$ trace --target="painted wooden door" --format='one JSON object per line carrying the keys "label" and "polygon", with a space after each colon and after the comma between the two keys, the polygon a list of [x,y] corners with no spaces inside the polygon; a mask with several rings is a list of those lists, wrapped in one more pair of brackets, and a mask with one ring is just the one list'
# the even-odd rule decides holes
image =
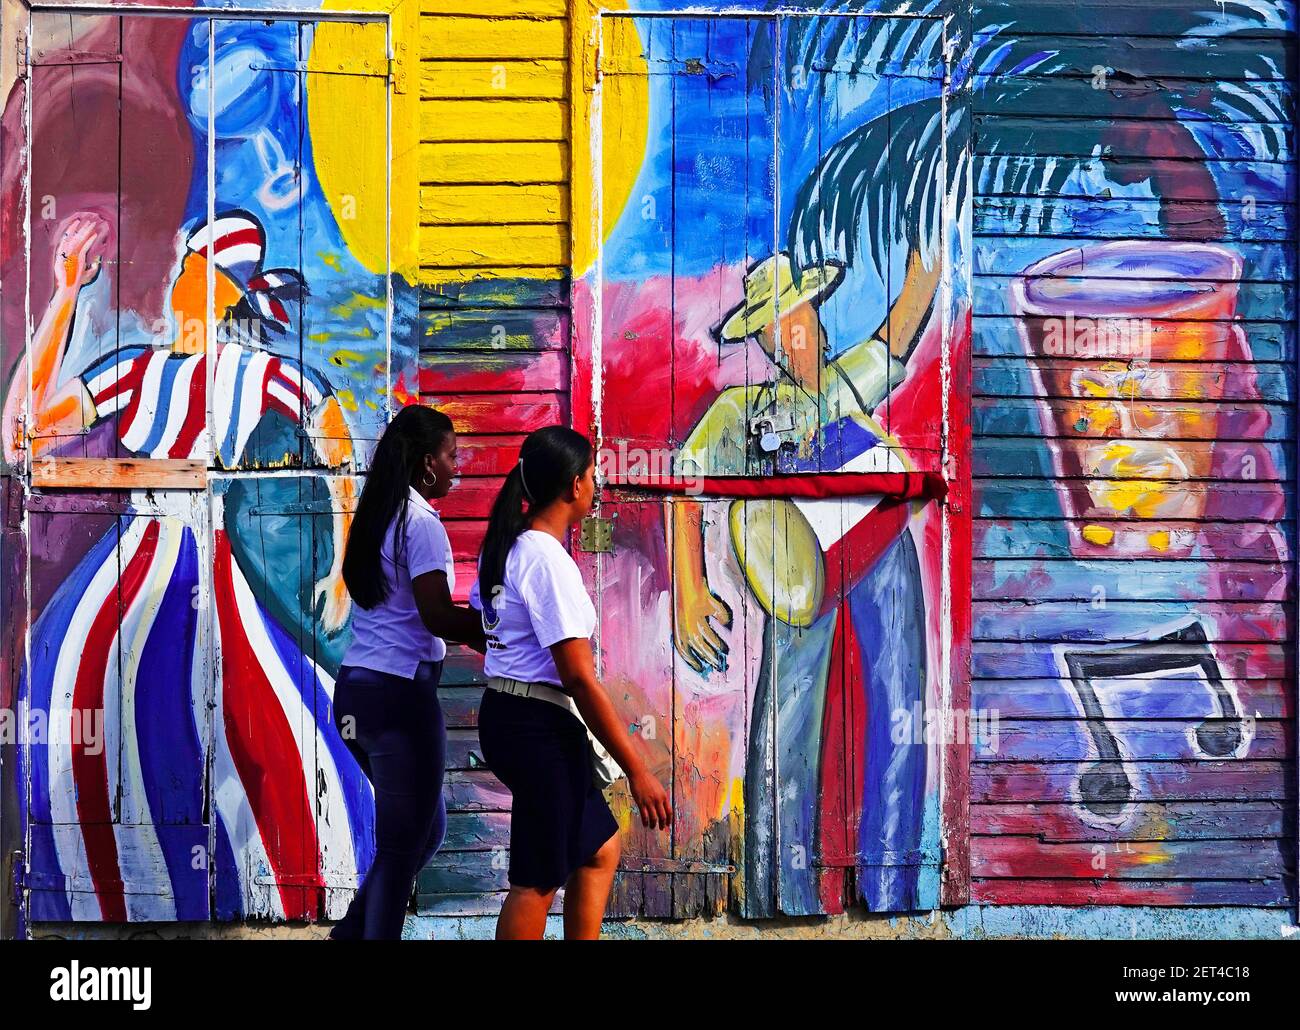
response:
{"label": "painted wooden door", "polygon": [[[836,912],[853,901],[887,911],[933,907],[940,896],[943,782],[963,760],[929,728],[944,719],[965,650],[948,649],[963,633],[951,614],[952,510],[933,496],[900,493],[911,477],[965,477],[952,432],[952,371],[962,354],[952,303],[962,290],[960,163],[966,144],[948,117],[944,66],[927,55],[942,54],[942,22],[905,17],[607,17],[602,22],[600,73],[603,255],[592,285],[593,422],[601,439],[602,515],[613,523],[613,550],[587,557],[601,609],[600,652],[604,680],[671,787],[677,819],[672,831],[647,836],[630,816],[621,902],[646,913],[683,915],[731,904],[752,917]],[[834,494],[845,473],[877,475],[870,493]],[[668,480],[668,498],[634,485]]]}
{"label": "painted wooden door", "polygon": [[29,712],[46,715],[49,734],[23,751],[27,794],[27,885],[32,919],[339,918],[373,854],[373,794],[333,723],[332,686],[348,639],[348,602],[339,573],[342,544],[369,452],[390,415],[395,380],[414,378],[393,342],[388,42],[383,22],[73,13],[31,15],[30,206],[32,331],[27,346],[31,558],[30,649],[23,697]]}

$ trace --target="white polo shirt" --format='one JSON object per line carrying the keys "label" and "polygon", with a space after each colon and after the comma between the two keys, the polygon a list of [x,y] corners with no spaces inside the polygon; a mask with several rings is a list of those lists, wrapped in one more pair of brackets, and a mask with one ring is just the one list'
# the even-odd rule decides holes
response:
{"label": "white polo shirt", "polygon": [[354,606],[352,624],[353,638],[341,664],[366,668],[412,679],[422,661],[441,661],[446,656],[446,644],[442,639],[431,634],[421,619],[413,594],[412,579],[431,571],[446,571],[449,590],[455,589],[455,571],[449,539],[437,513],[412,486],[406,520],[406,537],[401,550],[401,563],[394,562],[396,529],[400,512],[389,525],[381,549],[382,569],[391,590],[384,602],[368,610]]}
{"label": "white polo shirt", "polygon": [[471,590],[470,605],[480,610],[488,643],[483,667],[487,676],[563,685],[549,649],[554,643],[573,638],[590,638],[596,627],[596,612],[576,563],[561,543],[548,533],[536,530],[524,530],[513,545],[505,564],[504,583],[485,611],[478,581]]}

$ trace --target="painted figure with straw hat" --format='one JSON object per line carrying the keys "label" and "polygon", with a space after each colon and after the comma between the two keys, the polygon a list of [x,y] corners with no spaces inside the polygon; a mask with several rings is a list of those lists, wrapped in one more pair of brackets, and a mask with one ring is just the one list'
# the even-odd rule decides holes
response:
{"label": "painted figure with straw hat", "polygon": [[[906,526],[912,505],[877,496],[822,500],[770,499],[705,502],[683,499],[673,505],[670,533],[674,575],[674,646],[684,661],[703,677],[725,666],[732,612],[709,586],[703,539],[704,503],[724,505],[732,550],[750,595],[765,614],[763,662],[755,690],[745,774],[746,866],[759,880],[773,877],[773,864],[761,857],[777,849],[776,881],[749,883],[746,891],[778,899],[777,910],[787,913],[820,912],[814,856],[818,850],[818,797],[823,767],[823,722],[829,673],[839,640],[856,652],[848,657],[867,694],[866,709],[879,714],[868,733],[884,725],[885,741],[865,741],[859,746],[883,760],[867,790],[919,798],[924,786],[924,755],[888,755],[888,711],[924,702],[924,619],[912,616],[885,628],[886,611],[901,600],[921,611],[919,564]],[[872,412],[904,377],[907,358],[932,307],[939,274],[913,254],[904,285],[885,322],[867,338],[831,358],[819,306],[843,282],[847,268],[829,261],[799,270],[783,252],[751,264],[744,277],[744,299],[713,332],[720,346],[755,339],[771,362],[766,380],[723,390],[691,431],[678,456],[678,474],[749,477],[806,472],[903,472],[913,465]],[[915,835],[907,820],[895,820],[896,850],[906,850]],[[896,666],[901,662],[914,672],[900,676]],[[769,781],[779,766],[779,791]]]}

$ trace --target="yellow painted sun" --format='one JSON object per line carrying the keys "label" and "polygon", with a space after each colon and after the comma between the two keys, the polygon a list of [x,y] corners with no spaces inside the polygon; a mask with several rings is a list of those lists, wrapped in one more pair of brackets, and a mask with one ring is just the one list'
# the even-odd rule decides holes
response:
{"label": "yellow painted sun", "polygon": [[[575,0],[571,7],[577,30],[572,38],[582,41],[580,91],[574,103],[572,134],[572,218],[574,245],[572,263],[575,279],[589,271],[601,244],[608,238],[625,207],[644,160],[648,130],[649,100],[647,69],[635,20],[628,17],[598,17],[598,11],[609,15],[629,8],[623,0]],[[603,74],[600,81],[600,125],[596,127],[592,114],[598,43],[602,68],[618,70],[616,74]],[[600,133],[601,172],[598,198],[593,174],[596,132]],[[597,239],[597,201],[603,202],[603,239]]]}
{"label": "yellow painted sun", "polygon": [[[418,134],[419,116],[418,59],[419,7],[409,0],[394,6],[393,0],[323,0],[322,9],[365,13],[391,11],[394,47],[401,57],[402,90],[391,93],[391,146],[388,136],[384,75],[388,74],[386,32],[382,23],[317,22],[313,29],[306,87],[308,121],[315,174],[349,252],[363,266],[377,275],[392,270],[413,283],[418,275]],[[391,223],[391,262],[387,232]]]}
{"label": "yellow painted sun", "polygon": [[[377,274],[387,269],[385,223],[372,201],[383,196],[391,163],[392,270],[414,282],[420,274],[420,221],[440,223],[425,227],[424,249],[439,251],[442,235],[480,258],[457,267],[425,268],[423,281],[467,278],[490,271],[475,265],[489,265],[505,274],[546,263],[545,217],[531,208],[569,213],[569,225],[555,227],[557,262],[565,256],[575,278],[589,270],[603,240],[596,228],[602,201],[604,236],[616,225],[643,162],[648,124],[648,83],[640,40],[631,19],[606,16],[628,9],[626,0],[570,0],[569,9],[566,44],[557,37],[553,45],[569,55],[568,74],[554,94],[556,122],[568,125],[568,205],[554,199],[563,188],[539,189],[510,184],[528,179],[516,152],[528,149],[508,142],[522,139],[521,108],[544,106],[483,102],[481,85],[466,77],[474,99],[463,113],[473,121],[453,133],[443,92],[435,128],[440,140],[467,139],[465,160],[478,161],[494,141],[503,141],[484,178],[468,174],[463,187],[421,191],[421,106],[421,33],[430,33],[434,17],[421,18],[413,0],[324,0],[324,9],[393,12],[393,42],[403,89],[392,92],[391,162],[386,162],[382,105],[372,101],[365,80],[339,70],[361,71],[359,54],[383,54],[383,28],[322,21],[315,26],[309,66],[307,106],[315,173],[351,255]],[[602,65],[620,72],[604,76],[599,93],[603,110],[599,185],[594,170],[598,54]],[[464,37],[464,54],[438,54],[473,61],[484,56],[481,33]],[[455,217],[421,217],[422,205],[448,203]],[[522,82],[536,72],[520,60]]]}

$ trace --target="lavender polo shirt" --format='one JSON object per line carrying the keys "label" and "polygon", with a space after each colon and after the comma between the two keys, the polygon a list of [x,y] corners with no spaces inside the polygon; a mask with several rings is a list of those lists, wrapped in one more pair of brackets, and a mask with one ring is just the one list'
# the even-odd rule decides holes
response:
{"label": "lavender polo shirt", "polygon": [[391,592],[384,602],[368,610],[355,606],[352,620],[353,638],[341,664],[370,669],[412,679],[422,661],[441,661],[446,655],[446,644],[442,639],[431,634],[421,619],[412,591],[412,579],[431,571],[445,571],[450,591],[455,588],[455,572],[449,539],[437,513],[415,489],[411,487],[406,519],[406,537],[401,550],[400,563],[394,561],[396,531],[401,511],[389,525],[380,551],[383,571]]}

